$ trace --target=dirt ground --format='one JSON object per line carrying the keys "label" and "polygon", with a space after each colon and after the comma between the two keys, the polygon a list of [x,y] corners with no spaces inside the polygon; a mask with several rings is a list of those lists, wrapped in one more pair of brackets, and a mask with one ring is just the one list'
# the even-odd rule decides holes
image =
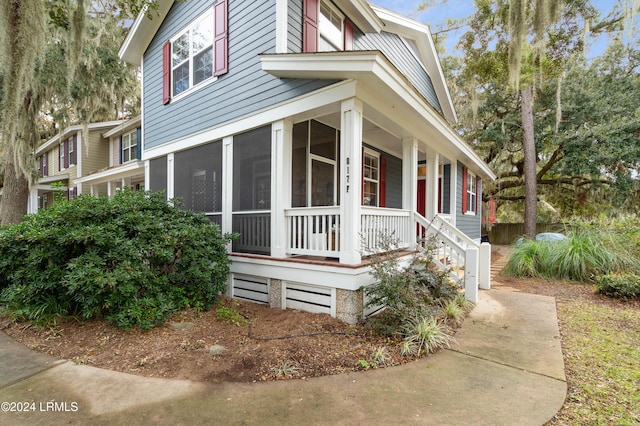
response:
{"label": "dirt ground", "polygon": [[[264,305],[223,298],[220,305],[207,312],[183,312],[176,315],[166,325],[146,331],[136,329],[124,330],[113,327],[102,320],[79,321],[63,319],[54,327],[44,329],[0,316],[0,330],[27,346],[55,357],[93,366],[151,377],[159,377],[211,382],[245,382],[314,377],[398,365],[415,359],[400,355],[399,340],[376,336],[363,325],[351,326],[325,314],[314,314],[293,310],[272,309]],[[601,303],[616,304],[621,302],[594,294],[592,286],[536,280],[522,280],[499,276],[493,283],[494,288],[528,292],[556,297],[559,305],[568,300],[579,298]],[[500,254],[494,253],[493,261],[500,259]],[[236,311],[242,316],[228,315]]]}
{"label": "dirt ground", "polygon": [[[68,359],[78,363],[145,376],[182,379],[211,382],[245,382],[312,377],[396,365],[414,360],[400,354],[398,340],[375,336],[362,325],[351,326],[325,314],[314,314],[293,310],[272,309],[264,305],[223,298],[221,304],[206,312],[182,312],[176,315],[165,325],[146,331],[137,329],[125,330],[115,328],[102,320],[78,321],[63,319],[54,327],[46,329],[0,317],[0,329],[11,337],[29,347],[62,359]],[[227,314],[234,311],[241,313],[240,318]]]}

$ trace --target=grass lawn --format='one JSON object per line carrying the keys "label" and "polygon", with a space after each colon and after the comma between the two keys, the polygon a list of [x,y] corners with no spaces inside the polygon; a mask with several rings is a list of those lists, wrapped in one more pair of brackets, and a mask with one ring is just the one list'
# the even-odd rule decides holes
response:
{"label": "grass lawn", "polygon": [[556,424],[629,425],[640,425],[640,309],[622,304],[615,306],[603,303],[594,303],[590,301],[578,300],[559,303],[558,315],[562,324],[563,346],[569,389],[566,401],[555,422]]}

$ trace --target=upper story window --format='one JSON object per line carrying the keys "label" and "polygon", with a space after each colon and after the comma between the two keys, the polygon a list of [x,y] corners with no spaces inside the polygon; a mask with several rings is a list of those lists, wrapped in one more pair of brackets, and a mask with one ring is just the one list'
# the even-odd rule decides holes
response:
{"label": "upper story window", "polygon": [[320,5],[319,32],[320,33],[318,51],[338,51],[344,49],[344,44],[343,25],[344,17],[334,6],[327,2],[322,1]]}
{"label": "upper story window", "polygon": [[47,177],[48,175],[48,153],[45,153],[39,157],[38,158],[39,173],[40,177]]}
{"label": "upper story window", "polygon": [[352,50],[354,41],[354,26],[340,11],[333,3],[327,0],[303,0],[303,52],[335,51]]}
{"label": "upper story window", "polygon": [[60,143],[58,149],[59,167],[59,171],[63,170],[77,163],[77,135],[75,135]]}
{"label": "upper story window", "polygon": [[164,44],[163,49],[163,104],[169,103],[172,98],[208,81],[214,81],[214,77],[224,74],[228,71],[228,59],[227,0],[217,0],[213,8],[208,10],[179,33]]}
{"label": "upper story window", "polygon": [[213,15],[213,11],[209,10],[204,16],[194,23],[175,39],[171,43],[172,55],[172,95],[175,96],[190,88],[195,86],[209,78],[213,77],[213,32],[214,26]]}
{"label": "upper story window", "polygon": [[125,163],[129,161],[134,160],[138,158],[138,151],[137,130],[122,136],[121,151],[121,163]]}

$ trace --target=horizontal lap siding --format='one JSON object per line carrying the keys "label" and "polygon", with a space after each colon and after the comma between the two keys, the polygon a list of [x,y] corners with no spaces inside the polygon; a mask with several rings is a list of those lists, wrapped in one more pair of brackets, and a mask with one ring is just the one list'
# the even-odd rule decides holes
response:
{"label": "horizontal lap siding", "polygon": [[302,30],[303,24],[302,16],[303,10],[303,0],[290,0],[288,3],[288,33],[287,40],[289,53],[298,53],[302,52],[303,40]]}
{"label": "horizontal lap siding", "polygon": [[480,179],[478,177],[478,191],[477,195],[478,199],[478,210],[476,215],[469,215],[462,213],[462,200],[463,164],[458,162],[457,173],[457,181],[456,196],[457,202],[456,213],[456,227],[459,229],[472,239],[480,239],[481,235],[481,211],[482,187]]}
{"label": "horizontal lap siding", "polygon": [[101,137],[100,131],[89,132],[89,144],[82,143],[82,147],[78,146],[78,151],[82,152],[82,175],[86,176],[92,173],[105,168],[109,166],[109,146],[108,141]]}
{"label": "horizontal lap siding", "polygon": [[430,77],[424,68],[399,35],[382,31],[380,34],[372,33],[364,34],[360,32],[356,32],[355,45],[356,50],[379,50],[390,60],[415,88],[437,111],[443,112],[436,94]]}
{"label": "horizontal lap siding", "polygon": [[244,1],[229,1],[229,72],[213,82],[166,105],[162,105],[162,45],[210,7],[213,2],[175,2],[145,55],[144,66],[145,125],[144,132],[145,148],[152,148],[216,126],[328,85],[334,82],[319,80],[280,80],[262,71],[258,54],[273,53],[275,48],[275,0],[262,2]]}
{"label": "horizontal lap siding", "polygon": [[369,149],[371,149],[385,156],[386,160],[386,203],[385,207],[390,208],[402,208],[402,160],[394,156],[369,145],[365,143],[364,146]]}

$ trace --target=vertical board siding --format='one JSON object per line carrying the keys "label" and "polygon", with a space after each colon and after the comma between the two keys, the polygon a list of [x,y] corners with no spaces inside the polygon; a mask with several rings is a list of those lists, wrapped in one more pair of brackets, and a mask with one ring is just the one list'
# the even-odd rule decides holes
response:
{"label": "vertical board siding", "polygon": [[275,52],[275,1],[255,2],[244,0],[229,2],[228,22],[229,40],[229,72],[210,83],[166,105],[162,105],[162,44],[180,31],[212,6],[214,2],[175,2],[144,56],[144,133],[145,149],[152,148],[209,128],[334,83],[326,80],[278,79],[261,70],[259,54]]}
{"label": "vertical board siding", "polygon": [[438,112],[443,113],[430,77],[422,65],[399,35],[382,31],[380,34],[370,33],[365,34],[356,30],[354,46],[355,50],[379,50],[390,60],[415,88]]}
{"label": "vertical board siding", "polygon": [[[478,212],[474,215],[468,215],[463,213],[461,208],[463,195],[462,193],[463,187],[463,171],[464,165],[458,162],[457,173],[457,187],[456,192],[457,206],[459,206],[456,210],[456,227],[472,239],[480,239],[481,235],[481,202],[478,203]],[[481,185],[478,185],[478,199],[481,200]]]}

